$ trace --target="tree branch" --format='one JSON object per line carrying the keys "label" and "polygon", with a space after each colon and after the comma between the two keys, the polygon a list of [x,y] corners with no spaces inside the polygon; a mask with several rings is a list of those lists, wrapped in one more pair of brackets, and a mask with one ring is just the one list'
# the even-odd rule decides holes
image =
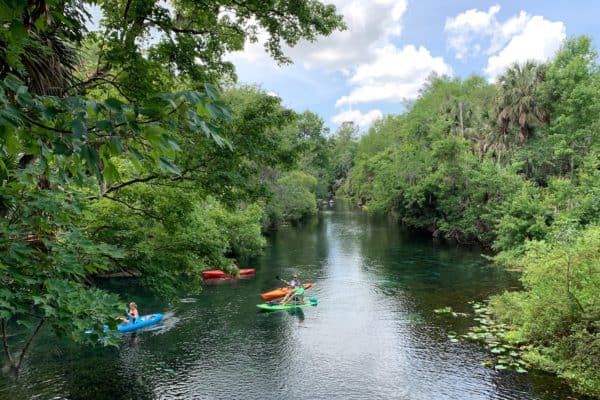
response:
{"label": "tree branch", "polygon": [[19,357],[18,363],[15,366],[17,370],[20,369],[23,360],[26,353],[31,345],[32,342],[35,337],[36,336],[43,325],[45,321],[45,318],[42,318],[36,327],[34,331],[26,343]]}
{"label": "tree branch", "polygon": [[88,197],[88,199],[99,199],[100,197],[104,197],[108,194],[121,189],[136,183],[144,183],[162,177],[159,175],[152,175],[142,178],[135,178],[131,180],[122,183],[115,186],[112,186],[106,189],[106,191],[97,196]]}
{"label": "tree branch", "polygon": [[113,201],[121,204],[132,210],[137,212],[148,217],[150,217],[157,220],[162,221],[162,219],[160,216],[153,213],[147,210],[140,208],[138,208],[124,201],[117,198],[106,195],[102,197],[109,199]]}
{"label": "tree branch", "polygon": [[131,2],[133,0],[128,0],[124,11],[124,15],[123,17],[126,22],[128,18],[128,13],[130,8]]}
{"label": "tree branch", "polygon": [[7,338],[6,327],[6,321],[4,318],[0,319],[0,327],[2,334],[2,339],[4,351],[10,364],[12,364],[13,360],[11,355],[9,349]]}
{"label": "tree branch", "polygon": [[30,123],[41,128],[46,129],[59,133],[68,134],[72,134],[72,132],[70,131],[59,129],[53,127],[47,126],[36,121],[28,116],[24,114],[23,115],[24,119],[28,121]]}

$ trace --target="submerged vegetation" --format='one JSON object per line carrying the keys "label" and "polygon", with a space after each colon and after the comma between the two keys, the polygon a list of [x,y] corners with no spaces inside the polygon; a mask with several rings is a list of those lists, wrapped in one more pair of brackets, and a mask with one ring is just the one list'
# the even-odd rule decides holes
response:
{"label": "submerged vegetation", "polygon": [[527,346],[522,358],[534,366],[554,372],[570,380],[583,392],[600,395],[600,244],[600,73],[596,53],[587,37],[578,37],[565,42],[553,59],[543,64],[529,62],[511,67],[493,84],[476,75],[467,79],[432,77],[420,96],[402,115],[386,117],[378,122],[358,141],[348,177],[337,192],[368,206],[369,211],[391,213],[404,225],[462,244],[480,243],[496,251],[494,261],[522,271],[523,292],[506,292],[492,298],[488,308],[496,326],[501,326],[510,342]]}

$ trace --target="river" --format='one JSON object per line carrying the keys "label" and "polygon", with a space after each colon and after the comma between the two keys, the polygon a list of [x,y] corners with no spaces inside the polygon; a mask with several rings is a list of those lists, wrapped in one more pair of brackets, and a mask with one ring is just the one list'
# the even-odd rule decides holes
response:
{"label": "river", "polygon": [[[409,234],[390,221],[339,205],[322,209],[318,217],[300,226],[283,228],[271,237],[264,255],[249,266],[257,268],[257,275],[249,279],[206,285],[201,293],[182,295],[178,301],[167,305],[141,290],[133,281],[114,281],[108,285],[129,300],[137,301],[142,314],[157,311],[167,312],[167,318],[161,326],[124,338],[120,348],[82,348],[44,332],[37,341],[18,380],[0,375],[0,399],[282,399],[491,399],[577,399],[563,382],[553,376],[534,371],[525,374],[482,367],[481,363],[491,356],[479,344],[467,342],[451,343],[446,336],[449,330],[464,332],[473,321],[435,314],[434,309],[449,306],[460,312],[470,312],[469,300],[484,300],[489,295],[519,286],[515,274],[490,266],[476,249],[465,249]],[[319,298],[319,305],[292,312],[258,313],[259,294],[279,286],[275,276],[288,277],[298,272],[302,280],[316,284],[306,295]]]}

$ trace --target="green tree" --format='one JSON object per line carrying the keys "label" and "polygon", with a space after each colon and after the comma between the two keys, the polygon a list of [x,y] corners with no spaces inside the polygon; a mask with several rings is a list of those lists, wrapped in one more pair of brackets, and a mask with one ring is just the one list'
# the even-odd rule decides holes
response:
{"label": "green tree", "polygon": [[581,232],[574,230],[572,225],[566,224],[561,226],[552,242],[540,241],[530,242],[524,255],[520,261],[524,269],[522,280],[526,290],[522,292],[508,292],[492,299],[492,309],[499,320],[510,324],[512,331],[507,334],[516,340],[529,343],[526,359],[538,366],[571,380],[583,391],[593,395],[600,395],[600,378],[597,366],[600,361],[600,335],[597,330],[600,317],[600,304],[597,299],[600,288],[600,228],[596,225],[591,225]]}
{"label": "green tree", "polygon": [[515,63],[502,75],[498,79],[498,94],[496,99],[497,113],[497,121],[500,131],[504,135],[509,135],[516,126],[519,130],[518,137],[522,143],[526,142],[532,134],[532,126],[536,123],[547,124],[549,116],[548,112],[543,106],[539,99],[540,86],[544,79],[546,69],[545,65],[539,65],[529,60],[523,65]]}
{"label": "green tree", "polygon": [[521,342],[530,363],[569,379],[580,390],[593,395],[600,394],[598,317],[599,279],[598,225],[600,216],[600,149],[598,144],[600,79],[596,51],[591,47],[589,38],[581,37],[565,41],[555,57],[543,65],[528,63],[511,67],[493,86],[479,76],[463,80],[432,76],[419,96],[402,116],[390,116],[382,120],[360,139],[344,189],[345,193],[369,205],[369,211],[390,213],[406,226],[463,243],[479,242],[496,250],[494,260],[500,264],[522,269],[524,290],[494,297],[490,302],[496,318],[510,326],[505,339]]}
{"label": "green tree", "polygon": [[271,223],[276,225],[286,221],[294,222],[317,213],[315,191],[317,182],[316,178],[311,175],[296,170],[284,174],[275,181],[272,190],[274,194],[273,200],[269,205],[267,209]]}
{"label": "green tree", "polygon": [[316,195],[320,198],[324,198],[332,196],[331,184],[333,180],[334,173],[332,163],[332,142],[329,137],[329,129],[325,127],[323,119],[309,110],[298,115],[297,123],[292,127],[292,135],[297,135],[298,139],[298,149],[300,153],[298,164],[299,169],[312,175],[317,178],[317,182]]}
{"label": "green tree", "polygon": [[332,138],[333,148],[333,155],[332,159],[334,179],[332,186],[332,191],[334,194],[342,184],[353,166],[356,151],[358,135],[358,126],[351,122],[344,122],[337,130]]}
{"label": "green tree", "polygon": [[[234,129],[249,117],[234,108],[233,117],[215,85],[233,74],[233,66],[222,58],[225,52],[243,49],[246,40],[256,40],[260,29],[267,31],[266,48],[279,63],[288,61],[280,49],[344,27],[334,8],[316,1],[282,2],[242,1],[193,2],[125,1],[70,1],[16,0],[0,3],[0,139],[0,229],[2,233],[0,244],[0,325],[6,360],[17,370],[34,337],[43,326],[82,342],[96,343],[99,335],[83,335],[87,326],[101,333],[103,321],[113,326],[123,307],[117,297],[94,288],[90,276],[124,266],[145,269],[144,284],[164,293],[177,286],[179,275],[196,273],[204,261],[254,253],[262,242],[255,236],[261,216],[254,205],[243,206],[243,200],[254,201],[253,188],[260,187],[256,165],[263,155],[270,155],[267,165],[293,157],[283,145],[252,146],[273,126],[254,118],[258,131],[255,137]],[[12,356],[9,329],[33,323],[30,336],[18,357]],[[86,32],[86,5],[98,5],[103,12],[99,32]],[[289,113],[263,98],[258,113],[269,107],[279,110],[277,125],[286,123]],[[206,216],[207,195],[212,194],[229,205],[211,207],[222,210]],[[248,231],[235,229],[235,220],[247,225]],[[229,229],[217,229],[216,219]],[[158,33],[157,41],[150,40],[153,31]],[[78,58],[84,53],[94,61]]]}

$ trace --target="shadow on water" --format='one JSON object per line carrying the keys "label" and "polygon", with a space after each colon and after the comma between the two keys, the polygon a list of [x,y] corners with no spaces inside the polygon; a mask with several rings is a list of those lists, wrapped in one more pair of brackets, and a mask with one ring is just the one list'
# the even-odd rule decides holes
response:
{"label": "shadow on water", "polygon": [[[284,228],[271,236],[265,254],[253,263],[258,272],[252,279],[206,285],[201,293],[182,294],[180,301],[171,304],[163,303],[138,287],[134,281],[114,281],[109,286],[128,300],[136,301],[143,312],[170,311],[161,326],[135,334],[125,335],[119,348],[83,348],[43,332],[17,381],[4,376],[0,377],[0,398],[15,400],[35,398],[78,399],[267,399],[284,397],[296,399],[471,399],[552,400],[576,398],[561,381],[551,376],[535,372],[522,375],[483,368],[480,363],[490,356],[476,343],[449,343],[446,334],[449,329],[465,329],[470,321],[456,321],[433,313],[434,309],[449,305],[459,311],[469,311],[467,301],[484,299],[491,294],[519,286],[516,275],[489,266],[476,249],[464,249],[408,234],[386,219],[371,217],[362,211],[348,208],[339,202],[332,206],[326,205],[316,218],[297,226]],[[287,279],[297,272],[303,281],[316,283],[306,296],[319,298],[319,306],[269,313],[258,312],[259,294],[281,285],[276,276]]]}

